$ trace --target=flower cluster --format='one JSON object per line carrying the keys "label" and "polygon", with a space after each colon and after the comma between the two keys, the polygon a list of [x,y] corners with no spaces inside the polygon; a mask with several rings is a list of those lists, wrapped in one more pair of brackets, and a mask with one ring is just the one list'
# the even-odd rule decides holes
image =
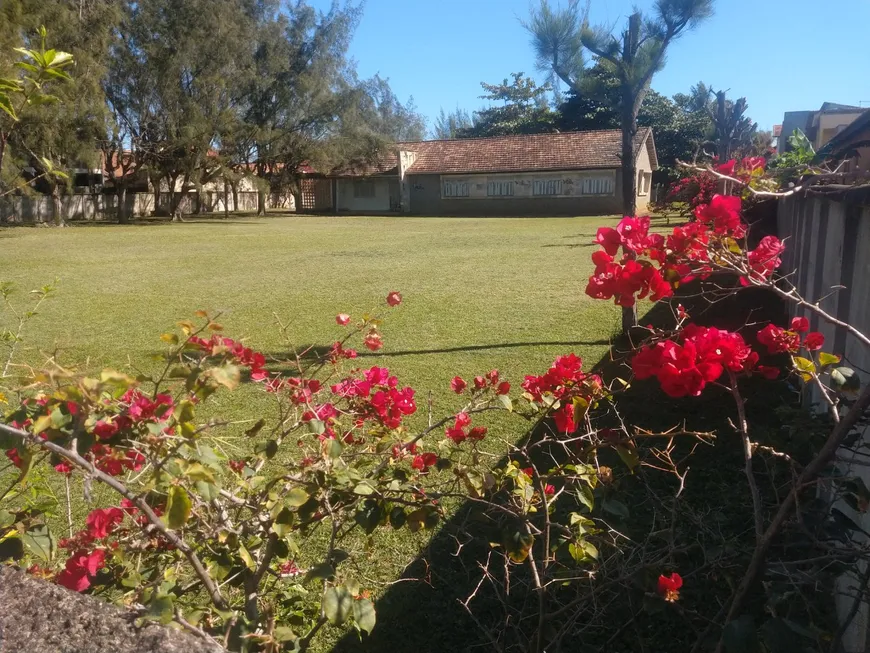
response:
{"label": "flower cluster", "polygon": [[558,357],[548,371],[540,376],[526,376],[522,386],[530,400],[553,408],[552,416],[559,432],[571,434],[577,430],[576,413],[578,408],[585,409],[603,394],[604,387],[600,378],[596,375],[588,375],[582,371],[582,360],[573,353],[566,356]]}
{"label": "flower cluster", "polygon": [[[730,270],[745,269],[740,282],[744,285],[764,282],[780,264],[784,246],[775,236],[765,236],[755,249],[744,253],[736,241],[746,236],[747,227],[741,218],[742,201],[738,197],[714,195],[709,202],[697,205],[694,210],[694,221],[676,228],[667,236],[649,233],[650,218],[624,217],[616,228],[602,227],[597,231],[596,242],[603,248],[592,255],[595,270],[587,285],[586,294],[596,299],[614,299],[617,305],[629,307],[648,295],[653,302],[672,295],[675,288],[696,278],[706,279],[719,266]],[[615,259],[621,247],[623,252],[621,260]]]}
{"label": "flower cluster", "polygon": [[755,370],[768,377],[776,369],[757,366],[759,357],[745,342],[741,334],[689,324],[680,333],[677,341],[663,340],[640,350],[632,359],[632,369],[637,379],[641,380],[656,377],[665,393],[674,398],[700,395],[707,384],[717,381],[726,370],[733,373],[750,373]]}
{"label": "flower cluster", "polygon": [[469,414],[465,412],[460,412],[455,416],[454,425],[445,430],[445,436],[456,444],[460,444],[467,439],[479,441],[485,437],[488,431],[487,427],[473,427],[469,429],[471,422],[471,418]]}
{"label": "flower cluster", "polygon": [[[766,346],[770,354],[789,353],[797,353],[802,347],[810,351],[819,351],[824,345],[824,337],[821,333],[815,332],[807,333],[809,329],[809,321],[803,317],[797,317],[792,320],[789,330],[784,329],[773,324],[769,324],[757,333],[759,343]],[[802,340],[801,334],[808,333]]]}
{"label": "flower cluster", "polygon": [[193,335],[189,340],[190,345],[199,349],[208,356],[230,355],[238,364],[250,368],[250,378],[254,381],[260,381],[268,378],[268,372],[264,369],[265,361],[263,354],[257,352],[232,339],[215,335],[208,339],[204,339]]}
{"label": "flower cluster", "polygon": [[[479,392],[488,388],[492,388],[497,395],[506,395],[510,392],[511,386],[509,382],[500,380],[500,372],[497,370],[493,370],[482,376],[475,376],[472,383],[475,392]],[[451,389],[457,394],[462,394],[469,385],[461,376],[456,376],[451,381]]]}

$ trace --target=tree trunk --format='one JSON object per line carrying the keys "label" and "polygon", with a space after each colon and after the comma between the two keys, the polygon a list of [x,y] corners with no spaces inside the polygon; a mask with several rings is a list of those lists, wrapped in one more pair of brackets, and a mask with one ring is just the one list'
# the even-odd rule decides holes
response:
{"label": "tree trunk", "polygon": [[65,226],[62,203],[58,187],[55,185],[52,189],[51,195],[52,203],[52,215],[55,226],[60,227]]}
{"label": "tree trunk", "polygon": [[4,133],[0,135],[0,173],[2,173],[2,166],[5,155],[5,152],[7,140],[7,135]]}
{"label": "tree trunk", "polygon": [[265,216],[266,214],[266,198],[265,191],[261,190],[257,190],[257,203],[258,201],[257,215],[260,216],[260,215]]}
{"label": "tree trunk", "polygon": [[719,136],[717,150],[720,164],[727,162],[730,158],[730,126],[728,123],[726,94],[723,90],[716,93],[717,99],[717,116]]}
{"label": "tree trunk", "polygon": [[126,209],[126,204],[127,190],[125,186],[119,186],[116,194],[118,202],[117,213],[117,219],[119,224],[129,224],[129,218]]}
{"label": "tree trunk", "polygon": [[239,202],[238,190],[238,186],[236,182],[231,182],[230,185],[232,195],[233,203],[233,212],[236,213],[240,211]]}
{"label": "tree trunk", "polygon": [[[623,88],[621,117],[622,137],[621,168],[622,172],[622,207],[624,216],[635,216],[637,205],[637,175],[634,142],[637,131],[637,121],[634,109],[635,101],[630,88]],[[637,311],[636,306],[622,308],[622,331],[626,334],[637,325]],[[634,258],[634,253],[628,253],[629,258]]]}
{"label": "tree trunk", "polygon": [[202,206],[203,202],[202,197],[202,184],[198,183],[195,185],[196,201],[194,214],[199,215],[202,213]]}
{"label": "tree trunk", "polygon": [[226,219],[230,218],[229,217],[229,192],[228,183],[226,179],[224,179],[224,214]]}

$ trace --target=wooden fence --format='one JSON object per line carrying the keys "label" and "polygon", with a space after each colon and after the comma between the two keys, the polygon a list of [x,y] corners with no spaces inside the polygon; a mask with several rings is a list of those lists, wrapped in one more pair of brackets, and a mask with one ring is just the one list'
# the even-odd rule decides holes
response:
{"label": "wooden fence", "polygon": [[[787,246],[781,270],[784,274],[792,273],[791,280],[803,297],[819,306],[839,320],[852,325],[864,334],[870,334],[870,193],[859,190],[843,192],[835,196],[799,195],[780,200],[777,213],[778,233]],[[817,314],[804,309],[796,311],[793,315],[803,315],[810,320],[812,330],[820,331],[825,337],[825,350],[845,356],[843,364],[857,371],[863,384],[870,383],[870,350],[845,330],[821,320]],[[870,650],[870,605],[864,602],[842,641],[846,652],[855,653]],[[842,619],[852,606],[859,575],[863,570],[862,565],[854,574],[845,574],[838,582],[837,611]],[[870,487],[870,469],[865,461],[844,459],[841,464],[842,471],[861,477]],[[844,504],[837,506],[865,530],[870,532],[870,514],[859,513]],[[809,393],[810,403],[818,400],[818,395]],[[870,441],[870,430],[865,430],[864,441]]]}

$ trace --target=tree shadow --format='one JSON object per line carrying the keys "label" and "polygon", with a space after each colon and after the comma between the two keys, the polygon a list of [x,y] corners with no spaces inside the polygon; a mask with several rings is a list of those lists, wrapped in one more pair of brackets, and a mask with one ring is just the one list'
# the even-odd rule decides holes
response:
{"label": "tree shadow", "polygon": [[[333,653],[371,653],[387,651],[524,651],[521,643],[502,637],[509,627],[534,633],[535,619],[527,625],[505,622],[505,595],[490,591],[490,583],[479,584],[482,572],[479,565],[490,552],[488,532],[468,527],[475,522],[475,509],[467,502],[435,533],[423,552],[405,568],[403,575],[377,601],[378,627],[362,640],[355,632],[347,635],[332,648]],[[740,502],[732,496],[745,491],[739,438],[728,438],[734,403],[724,390],[709,387],[700,398],[670,399],[652,381],[633,383],[618,402],[625,422],[663,431],[686,422],[688,428],[721,433],[715,446],[701,448],[693,459],[691,468],[704,471],[692,474],[683,499],[702,515],[708,513],[718,528],[735,533],[735,541],[751,540],[751,518],[747,511],[733,509],[723,504]],[[629,580],[621,598],[606,605],[578,608],[571,631],[559,648],[547,648],[547,653],[575,650],[685,652],[697,638],[697,629],[680,609],[649,615],[641,608],[658,572],[649,578]],[[749,288],[735,298],[715,303],[700,303],[697,281],[683,288],[680,300],[697,324],[735,330],[742,328],[748,320],[783,322],[784,306],[770,293]],[[780,402],[789,391],[785,385],[751,380],[746,381],[747,411],[754,423],[778,429],[778,422],[769,406],[771,391]],[[729,597],[732,580],[720,578],[689,578],[686,602],[706,620],[713,619],[720,606],[707,592],[711,587]],[[653,511],[643,504],[644,490],[632,475],[626,474],[620,487],[620,499],[638,510],[631,515],[639,536],[653,527]],[[592,368],[605,379],[630,376],[625,357],[632,344],[622,336]],[[536,615],[535,596],[522,590],[526,565],[512,567],[510,607]],[[642,325],[672,326],[673,322],[671,306],[660,302],[640,319]],[[701,561],[683,553],[681,570],[703,569],[708,551],[703,551]],[[587,629],[584,625],[591,616],[594,609],[596,621],[614,624],[609,629]],[[493,583],[504,582],[504,569],[490,569]],[[472,618],[462,602],[474,593]],[[673,495],[673,477],[661,480]],[[501,640],[497,650],[489,637]],[[755,342],[748,333],[746,342]]]}

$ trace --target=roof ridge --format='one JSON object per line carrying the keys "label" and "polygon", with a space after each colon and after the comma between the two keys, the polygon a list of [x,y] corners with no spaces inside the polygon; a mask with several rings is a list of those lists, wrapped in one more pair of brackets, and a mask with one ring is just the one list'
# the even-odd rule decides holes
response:
{"label": "roof ridge", "polygon": [[[515,139],[539,137],[554,137],[581,134],[599,134],[616,132],[621,133],[621,129],[601,129],[597,130],[574,130],[558,132],[545,132],[530,134],[511,134],[496,136],[482,136],[466,138],[431,139],[416,141],[398,141],[392,145],[410,145],[434,143],[443,143],[460,141],[464,142],[479,141],[492,141],[500,139]],[[640,129],[651,129],[651,127],[643,127]]]}

